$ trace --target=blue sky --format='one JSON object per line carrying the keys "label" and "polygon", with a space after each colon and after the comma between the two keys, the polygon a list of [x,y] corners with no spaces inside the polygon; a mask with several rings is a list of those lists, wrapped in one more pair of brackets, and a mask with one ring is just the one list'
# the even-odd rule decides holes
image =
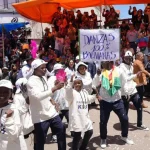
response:
{"label": "blue sky", "polygon": [[136,4],[134,5],[114,5],[114,6],[116,10],[120,10],[120,18],[122,19],[127,18],[131,18],[130,14],[129,16],[128,13],[129,6],[132,6],[133,9],[133,6],[136,6],[137,9],[141,9],[144,10],[145,6],[144,8],[144,4]]}

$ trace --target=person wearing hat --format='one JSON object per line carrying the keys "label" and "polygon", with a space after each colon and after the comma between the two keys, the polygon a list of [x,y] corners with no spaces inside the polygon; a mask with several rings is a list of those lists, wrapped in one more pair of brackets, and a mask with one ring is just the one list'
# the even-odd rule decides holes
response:
{"label": "person wearing hat", "polygon": [[77,70],[77,65],[80,61],[80,59],[79,54],[77,57],[76,55],[75,62],[75,70]]}
{"label": "person wearing hat", "polygon": [[[88,108],[88,104],[94,102],[97,97],[96,98],[96,94],[92,95],[89,94],[84,88],[84,84],[82,78],[78,76],[73,75],[65,88],[65,99],[68,101],[69,105],[69,130],[72,132],[73,136],[72,146],[72,150],[86,150],[88,144],[91,137],[93,133],[93,129],[92,122],[89,115]],[[81,136],[83,132],[84,134],[84,136],[81,144],[79,149],[79,144],[81,140]]]}
{"label": "person wearing hat", "polygon": [[33,71],[31,67],[31,64],[33,60],[32,56],[30,56],[27,58],[26,59],[27,64],[22,67],[21,70],[22,76],[16,78],[18,79],[22,77],[27,79],[31,78],[30,77],[33,73]]}
{"label": "person wearing hat", "polygon": [[17,80],[15,85],[16,87],[16,92],[14,96],[13,102],[16,106],[19,111],[21,118],[21,119],[23,126],[23,132],[26,139],[33,130],[34,130],[34,126],[32,122],[31,115],[29,108],[29,101],[26,87],[27,83],[27,79],[25,78],[21,78]]}
{"label": "person wearing hat", "polygon": [[128,50],[125,54],[124,58],[123,63],[121,63],[119,67],[122,71],[126,77],[126,81],[127,80],[124,86],[125,86],[125,90],[122,90],[122,98],[124,102],[124,105],[126,110],[126,114],[128,114],[129,104],[131,102],[132,102],[137,111],[137,128],[141,129],[142,130],[147,130],[148,132],[149,128],[147,128],[147,127],[143,125],[142,120],[142,105],[139,94],[138,93],[136,87],[136,82],[134,82],[134,79],[137,77],[141,76],[142,72],[143,71],[140,71],[135,74],[133,74],[133,64],[132,59],[133,61],[133,56],[131,52],[129,51]]}
{"label": "person wearing hat", "polygon": [[9,71],[7,67],[3,67],[2,70],[2,79],[10,80],[9,79]]}
{"label": "person wearing hat", "polygon": [[[69,114],[68,103],[65,99],[64,94],[65,93],[64,90],[64,85],[62,88],[54,92],[53,96],[51,97],[55,102],[56,103],[59,105],[59,115],[62,120],[63,120],[64,116],[66,119],[68,124],[69,120]],[[66,81],[66,77],[67,79],[66,73],[62,65],[63,64],[57,64],[59,63],[55,64],[52,73],[53,71],[53,75],[48,79],[48,85],[52,87],[51,88],[60,82],[62,82],[64,84]],[[56,142],[57,140],[56,134],[55,136],[53,132],[52,134],[52,142]]]}
{"label": "person wearing hat", "polygon": [[20,119],[20,115],[18,110],[14,104],[13,103],[9,103],[10,99],[12,96],[12,94],[13,86],[11,82],[7,80],[1,80],[0,83],[0,113],[1,111],[0,118],[0,150],[27,150],[27,146],[25,141],[24,138],[22,130],[22,123]]}
{"label": "person wearing hat", "polygon": [[124,85],[126,82],[126,78],[123,72],[119,68],[114,66],[114,62],[112,61],[105,61],[107,62],[103,62],[102,65],[103,70],[102,70],[101,74],[97,73],[97,74],[95,77],[95,78],[97,85],[95,84],[96,87],[100,85],[101,85],[100,88],[99,93],[102,99],[101,98],[100,105],[100,134],[101,140],[100,147],[102,148],[106,148],[107,146],[107,140],[106,142],[107,136],[107,125],[110,115],[111,111],[114,111],[117,115],[119,118],[121,125],[121,140],[128,144],[134,144],[133,141],[128,138],[128,117],[125,110],[123,101],[121,98],[121,91],[123,87],[124,89]]}
{"label": "person wearing hat", "polygon": [[58,149],[59,150],[66,150],[66,140],[65,129],[59,116],[55,108],[55,106],[53,102],[51,100],[51,96],[52,96],[54,92],[63,87],[63,85],[62,83],[58,83],[58,84],[51,88],[50,87],[48,83],[46,76],[45,78],[46,70],[46,62],[40,59],[35,59],[32,63],[31,65],[33,70],[33,74],[29,79],[27,84],[27,88],[30,104],[30,105],[32,120],[34,124],[36,140],[36,150],[44,150],[44,146],[47,134],[49,127],[51,127],[52,131],[57,135]]}
{"label": "person wearing hat", "polygon": [[92,88],[92,79],[90,73],[87,71],[88,67],[84,62],[79,62],[77,65],[77,69],[75,73],[75,76],[81,77],[83,82],[83,86],[85,90],[86,89],[87,90],[89,94],[92,94],[93,89]]}

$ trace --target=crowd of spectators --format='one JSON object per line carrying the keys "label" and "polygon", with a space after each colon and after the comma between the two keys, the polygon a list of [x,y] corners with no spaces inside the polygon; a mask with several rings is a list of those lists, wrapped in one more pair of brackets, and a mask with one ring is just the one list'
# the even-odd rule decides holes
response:
{"label": "crowd of spectators", "polygon": [[[59,7],[58,6],[58,10],[53,15],[52,24],[53,24],[51,32],[49,28],[45,28],[45,33],[41,42],[39,46],[38,55],[39,57],[47,62],[52,66],[57,62],[59,62],[63,64],[67,64],[70,59],[75,59],[79,54],[78,31],[78,29],[99,29],[98,19],[96,13],[92,9],[90,14],[87,12],[82,13],[80,10],[75,11],[68,11]],[[113,7],[111,7],[107,10],[104,9],[102,12],[102,15],[105,19],[103,28],[120,28],[121,34],[121,56],[123,56],[126,51],[131,50],[134,54],[139,50],[146,54],[150,51],[150,4],[148,4],[145,10],[137,10],[136,7],[130,8],[128,13],[132,16],[131,21],[127,20],[119,21],[119,15]],[[26,41],[26,34],[30,34],[30,32],[24,32],[24,29],[19,29],[16,31],[12,31],[6,39],[5,37],[5,60],[3,60],[3,55],[0,51],[0,67],[7,67],[10,71],[14,63],[18,71],[21,66],[22,62],[27,59],[30,52],[30,41]]]}

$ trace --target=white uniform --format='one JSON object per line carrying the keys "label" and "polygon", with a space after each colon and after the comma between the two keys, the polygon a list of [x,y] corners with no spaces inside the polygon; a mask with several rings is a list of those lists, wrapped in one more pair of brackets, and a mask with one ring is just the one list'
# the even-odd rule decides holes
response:
{"label": "white uniform", "polygon": [[[27,146],[25,141],[24,138],[22,130],[22,124],[20,118],[19,112],[16,108],[14,104],[10,105],[8,105],[4,107],[0,108],[0,122],[1,126],[0,127],[0,150],[27,150]],[[6,114],[4,113],[9,109],[10,109],[14,111],[11,117],[6,118]]]}
{"label": "white uniform", "polygon": [[23,127],[23,131],[24,135],[26,135],[30,133],[34,130],[34,126],[32,120],[30,111],[29,106],[26,102],[25,99],[21,93],[16,93],[14,97],[13,101],[16,106],[16,107],[19,111],[20,114]]}
{"label": "white uniform", "polygon": [[69,83],[69,84],[65,89],[65,99],[68,101],[69,105],[69,127],[70,131],[79,132],[85,132],[89,130],[93,129],[92,122],[90,119],[89,113],[88,110],[88,104],[89,104],[95,101],[96,97],[96,95],[89,95],[87,91],[83,89],[79,92],[73,89],[71,83]]}
{"label": "white uniform", "polygon": [[58,114],[55,109],[55,107],[50,101],[51,97],[53,94],[51,90],[51,88],[49,88],[48,83],[46,77],[43,77],[41,78],[37,76],[33,75],[29,78],[27,85],[27,88],[30,101],[30,105],[32,120],[34,124],[37,123],[43,122],[47,120],[51,119],[57,116]]}

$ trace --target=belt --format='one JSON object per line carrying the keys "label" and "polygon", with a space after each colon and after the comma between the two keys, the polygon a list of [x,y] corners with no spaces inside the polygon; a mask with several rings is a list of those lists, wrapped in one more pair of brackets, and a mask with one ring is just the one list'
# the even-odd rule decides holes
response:
{"label": "belt", "polygon": [[[136,93],[129,95],[129,99],[130,98],[136,95],[137,93],[136,91]],[[122,97],[128,98],[128,96],[123,95]]]}

